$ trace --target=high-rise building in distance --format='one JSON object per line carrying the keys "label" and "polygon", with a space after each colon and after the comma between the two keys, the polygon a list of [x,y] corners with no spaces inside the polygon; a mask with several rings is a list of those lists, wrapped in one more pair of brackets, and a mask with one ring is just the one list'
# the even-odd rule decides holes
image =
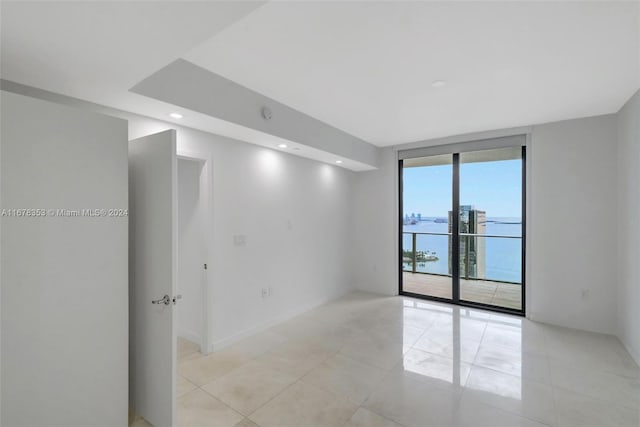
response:
{"label": "high-rise building in distance", "polygon": [[[460,278],[484,279],[486,268],[486,252],[485,250],[486,238],[473,235],[486,235],[486,211],[476,210],[474,205],[462,205],[459,212],[460,216],[459,228],[460,240]],[[452,250],[451,237],[449,237],[449,273],[452,274]],[[452,219],[453,213],[449,210],[448,217],[448,230],[451,234],[453,223]]]}

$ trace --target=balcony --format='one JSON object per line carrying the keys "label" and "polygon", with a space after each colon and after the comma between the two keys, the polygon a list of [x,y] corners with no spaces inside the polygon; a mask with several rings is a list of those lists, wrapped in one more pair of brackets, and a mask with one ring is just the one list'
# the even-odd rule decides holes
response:
{"label": "balcony", "polygon": [[[515,284],[484,280],[470,280],[460,279],[460,300],[488,304],[496,306],[518,310],[521,310],[521,285]],[[424,273],[414,273],[403,271],[403,291],[412,293],[450,299],[452,298],[452,292],[451,277],[447,276]]]}
{"label": "balcony", "polygon": [[[521,274],[521,236],[498,236],[460,233],[460,299],[463,301],[486,304],[516,310],[522,310],[522,288],[519,278]],[[448,299],[452,299],[452,280],[450,271],[451,239],[449,233],[435,233],[403,232],[403,291],[423,295]],[[437,251],[429,250],[424,248],[437,249]]]}

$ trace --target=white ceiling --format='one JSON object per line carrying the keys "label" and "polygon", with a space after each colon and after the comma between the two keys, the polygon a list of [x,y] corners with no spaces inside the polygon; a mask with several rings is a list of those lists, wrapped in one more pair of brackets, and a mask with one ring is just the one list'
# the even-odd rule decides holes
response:
{"label": "white ceiling", "polygon": [[[640,20],[638,2],[507,3],[407,2],[251,2],[130,1],[126,2],[1,2],[1,78],[101,104],[166,120],[172,106],[128,91],[137,83],[174,60],[181,57],[367,141],[382,146],[442,136],[615,112],[640,85]],[[200,114],[186,114],[179,124],[243,139],[243,130],[229,123]],[[447,80],[446,86],[437,90],[430,85],[433,80]]]}
{"label": "white ceiling", "polygon": [[[151,117],[243,140],[268,140],[268,137],[228,122],[193,112],[186,112],[173,106],[129,91],[135,84],[173,61],[194,46],[208,39],[264,3],[244,1],[240,2],[142,1],[0,1],[0,78],[110,107]],[[174,111],[184,112],[185,116],[182,120],[171,119],[168,114]]]}
{"label": "white ceiling", "polygon": [[[616,112],[640,85],[640,19],[637,2],[397,2],[272,2],[258,9],[186,54],[185,59],[372,143],[383,146],[470,132],[525,125]],[[437,90],[430,84],[436,80],[446,80],[446,86]]]}
{"label": "white ceiling", "polygon": [[127,97],[128,89],[155,71],[171,62],[189,49],[211,37],[265,2],[200,2],[178,1],[159,2],[137,1],[42,1],[1,1],[0,6],[2,23],[0,37],[2,78],[108,105],[125,105],[123,101],[135,102],[135,98]]}

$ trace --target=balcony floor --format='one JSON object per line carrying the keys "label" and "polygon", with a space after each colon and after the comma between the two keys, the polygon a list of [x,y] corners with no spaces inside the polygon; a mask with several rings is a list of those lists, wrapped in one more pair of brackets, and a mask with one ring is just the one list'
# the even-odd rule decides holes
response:
{"label": "balcony floor", "polygon": [[[521,308],[521,285],[482,280],[467,280],[461,279],[460,290],[462,300],[493,305],[501,307],[520,310]],[[403,272],[403,290],[406,292],[450,299],[452,298],[451,277],[444,276],[422,273]]]}

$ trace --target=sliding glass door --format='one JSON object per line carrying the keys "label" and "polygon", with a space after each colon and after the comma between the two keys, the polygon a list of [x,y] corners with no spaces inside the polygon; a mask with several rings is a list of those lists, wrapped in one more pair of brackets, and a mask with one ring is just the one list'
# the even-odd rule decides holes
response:
{"label": "sliding glass door", "polygon": [[448,255],[452,250],[451,234],[449,230],[447,217],[452,205],[452,188],[453,164],[451,155],[443,155],[405,160],[403,170],[404,206],[402,220],[402,278],[405,292],[447,300],[451,300],[453,296],[452,276]]}
{"label": "sliding glass door", "polygon": [[460,204],[459,208],[460,252],[460,300],[473,303],[481,303],[508,309],[522,311],[523,209],[522,197],[523,193],[523,151],[521,147],[460,153],[459,158],[459,172]]}
{"label": "sliding glass door", "polygon": [[525,204],[525,148],[521,146],[509,147],[400,159],[400,204],[402,245],[401,253],[400,293],[408,295],[524,314]]}

